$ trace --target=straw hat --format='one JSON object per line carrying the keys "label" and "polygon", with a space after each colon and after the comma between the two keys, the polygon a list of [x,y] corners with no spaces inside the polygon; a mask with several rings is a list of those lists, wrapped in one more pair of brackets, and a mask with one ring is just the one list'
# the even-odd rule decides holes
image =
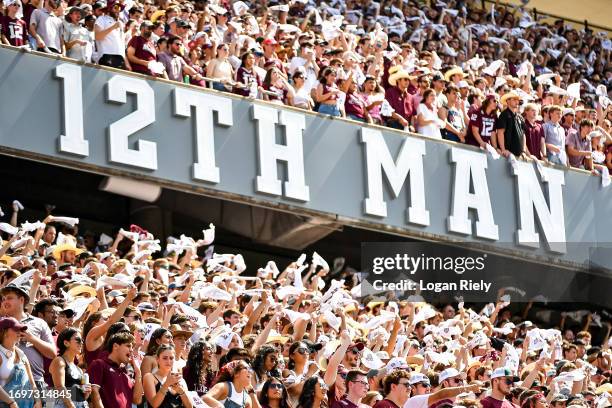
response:
{"label": "straw hat", "polygon": [[95,298],[97,294],[95,289],[93,287],[85,285],[78,285],[68,290],[68,294],[73,297],[77,297],[82,295],[85,294],[89,294],[90,296]]}
{"label": "straw hat", "polygon": [[151,22],[155,23],[161,16],[165,16],[166,12],[165,10],[157,10],[151,15],[150,20]]}
{"label": "straw hat", "polygon": [[458,75],[456,74],[462,75],[463,79],[464,78],[468,75],[467,74],[463,72],[463,70],[459,67],[453,67],[444,74],[444,77],[446,81],[450,81],[453,75]]}
{"label": "straw hat", "polygon": [[501,103],[504,105],[506,105],[506,101],[509,99],[513,99],[515,98],[520,100],[520,96],[514,91],[510,91],[502,96],[501,99]]}
{"label": "straw hat", "polygon": [[410,75],[409,73],[402,69],[401,69],[391,75],[390,76],[388,81],[391,86],[396,86],[397,84],[397,80],[407,78],[405,79],[414,80],[415,78],[416,77]]}
{"label": "straw hat", "polygon": [[192,331],[182,329],[181,325],[176,324],[172,324],[169,329],[173,337],[185,337],[189,339],[193,336],[194,332]]}
{"label": "straw hat", "polygon": [[56,260],[60,260],[62,252],[69,251],[75,252],[75,256],[81,255],[80,254],[85,251],[76,247],[76,240],[73,236],[69,235],[65,235],[59,232],[57,240],[57,243],[53,249],[52,254]]}

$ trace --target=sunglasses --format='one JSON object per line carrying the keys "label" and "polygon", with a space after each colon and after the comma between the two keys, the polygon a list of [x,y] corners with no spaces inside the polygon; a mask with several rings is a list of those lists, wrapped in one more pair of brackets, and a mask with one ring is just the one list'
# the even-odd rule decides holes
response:
{"label": "sunglasses", "polygon": [[367,381],[359,380],[355,380],[351,382],[358,383],[359,383],[367,387],[369,387],[369,383]]}
{"label": "sunglasses", "polygon": [[402,385],[408,387],[410,386],[409,382],[398,382],[398,385]]}
{"label": "sunglasses", "polygon": [[507,379],[506,377],[505,382],[507,385],[511,385],[513,384],[513,380],[508,378]]}
{"label": "sunglasses", "polygon": [[269,388],[274,389],[279,389],[279,390],[283,388],[283,385],[280,383],[271,383],[269,386]]}
{"label": "sunglasses", "polygon": [[347,375],[347,373],[343,372],[344,373],[339,373],[339,374],[342,379],[346,379]]}
{"label": "sunglasses", "polygon": [[298,352],[300,354],[304,355],[309,354],[309,350],[307,348],[301,347],[296,350],[296,352]]}
{"label": "sunglasses", "polygon": [[323,382],[319,382],[319,384],[320,388],[324,391],[328,391],[329,389],[329,388],[327,384]]}
{"label": "sunglasses", "polygon": [[361,355],[359,354],[361,354],[361,350],[359,348],[355,347],[350,350],[353,354]]}

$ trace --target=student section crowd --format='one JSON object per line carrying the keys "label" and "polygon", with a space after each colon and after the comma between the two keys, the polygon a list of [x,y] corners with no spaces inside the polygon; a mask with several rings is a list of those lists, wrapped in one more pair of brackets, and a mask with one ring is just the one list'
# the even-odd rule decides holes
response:
{"label": "student section crowd", "polygon": [[434,305],[423,302],[361,299],[357,274],[338,260],[331,267],[319,254],[303,255],[288,265],[246,265],[241,254],[216,254],[213,248],[215,231],[212,225],[199,237],[180,236],[163,244],[144,229],[135,225],[119,230],[115,237],[79,232],[79,219],[50,215],[42,221],[30,222],[20,219],[21,203],[13,202],[13,212],[0,222],[0,403],[10,407],[93,407],[332,408],[423,408],[430,407],[511,408],[603,408],[612,406],[610,322],[600,316],[564,314],[560,321],[531,319],[529,309],[520,312],[502,293],[498,303],[472,308],[459,304]]}
{"label": "student section crowd", "polygon": [[468,0],[428,1],[343,1],[295,0],[290,2],[226,1],[111,0],[105,1],[4,0],[4,15],[0,20],[3,43],[173,80],[359,121],[381,125],[486,148],[488,144],[500,154],[528,157],[607,174],[612,167],[612,104],[609,97],[612,75],[610,52],[612,45],[607,32],[596,32],[588,26],[574,28],[563,21],[543,22],[528,9],[503,7]]}

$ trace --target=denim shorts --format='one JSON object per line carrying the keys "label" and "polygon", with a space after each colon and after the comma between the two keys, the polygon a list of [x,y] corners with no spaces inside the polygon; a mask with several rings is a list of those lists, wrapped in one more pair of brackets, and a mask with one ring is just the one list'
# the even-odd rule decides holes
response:
{"label": "denim shorts", "polygon": [[321,104],[319,107],[318,112],[324,114],[337,117],[341,116],[340,112],[337,106],[338,105],[333,105]]}

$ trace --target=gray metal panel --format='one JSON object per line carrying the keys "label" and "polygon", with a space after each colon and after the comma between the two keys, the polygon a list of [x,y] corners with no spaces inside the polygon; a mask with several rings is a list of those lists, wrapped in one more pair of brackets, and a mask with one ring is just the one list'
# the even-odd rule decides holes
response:
{"label": "gray metal panel", "polygon": [[[562,261],[585,262],[592,246],[605,244],[612,229],[612,188],[602,190],[599,179],[585,172],[566,170],[563,192],[568,253],[560,257],[551,255],[543,249],[535,250],[517,247],[514,243],[518,222],[515,181],[505,160],[488,160],[487,176],[495,220],[499,226],[500,240],[493,243],[447,232],[447,220],[450,210],[454,167],[450,164],[449,153],[452,144],[426,139],[425,175],[426,183],[426,203],[431,216],[431,226],[423,227],[406,224],[405,215],[408,199],[406,185],[399,198],[392,200],[386,191],[388,215],[385,219],[364,215],[363,204],[366,192],[364,148],[359,141],[359,125],[343,120],[322,119],[320,115],[302,112],[306,117],[304,147],[306,182],[310,189],[310,201],[306,203],[255,193],[254,182],[257,172],[256,123],[251,118],[252,101],[233,97],[233,127],[215,127],[216,160],[220,170],[221,182],[216,185],[192,180],[191,174],[194,152],[193,119],[174,116],[172,90],[179,84],[158,80],[148,81],[155,93],[156,122],[132,136],[156,142],[158,151],[158,170],[148,171],[108,162],[108,125],[131,112],[134,103],[119,104],[106,102],[106,83],[114,75],[131,75],[119,71],[82,66],[85,136],[89,143],[90,155],[84,159],[58,152],[58,137],[62,129],[61,81],[54,78],[53,68],[66,60],[19,52],[3,47],[0,51],[0,95],[2,102],[0,113],[0,147],[2,151],[40,160],[45,159],[101,173],[121,174],[158,181],[165,186],[204,193],[218,192],[226,198],[248,201],[295,211],[322,212],[352,224],[428,239],[455,242],[474,242],[495,250],[520,256],[533,256],[542,261]],[[391,154],[395,156],[405,135],[386,129],[382,130]],[[215,91],[200,90],[207,94]]]}

